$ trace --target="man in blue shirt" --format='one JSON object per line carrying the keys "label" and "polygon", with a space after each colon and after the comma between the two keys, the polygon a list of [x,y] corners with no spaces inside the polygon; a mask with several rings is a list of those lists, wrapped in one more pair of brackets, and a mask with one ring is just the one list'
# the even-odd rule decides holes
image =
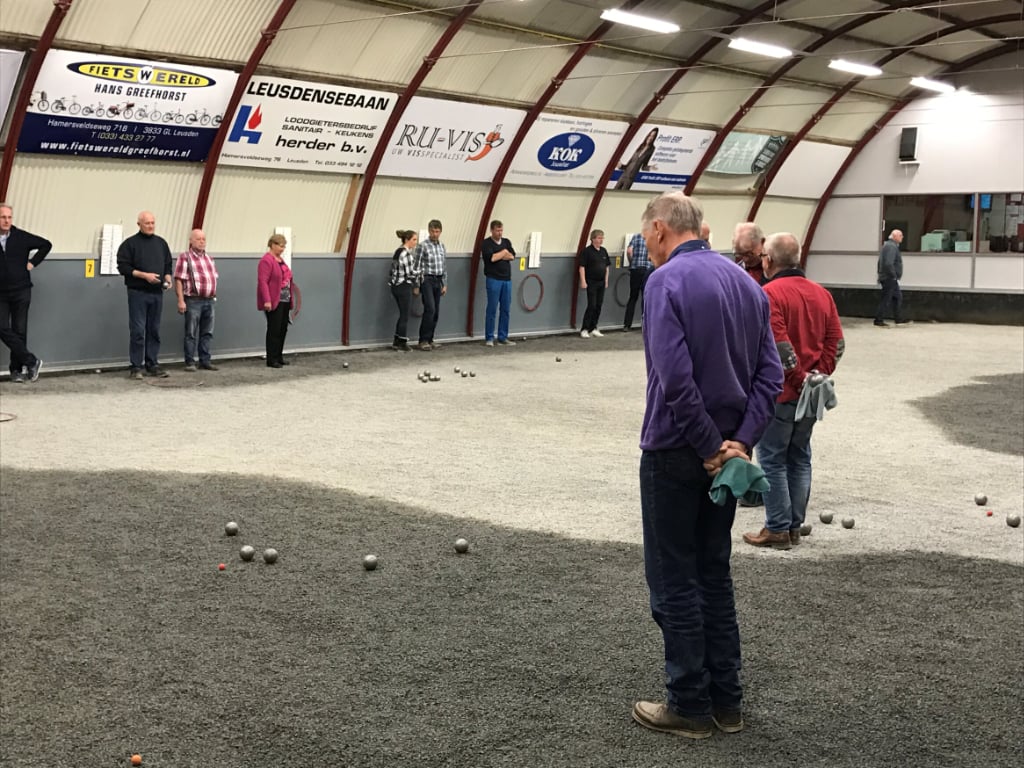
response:
{"label": "man in blue shirt", "polygon": [[665,648],[667,702],[638,701],[633,708],[633,718],[647,728],[697,739],[710,737],[715,725],[729,734],[743,729],[740,642],[730,570],[731,530],[735,513],[735,498],[718,507],[708,497],[713,478],[732,457],[748,459],[750,447],[756,443],[773,417],[776,397],[782,390],[783,373],[770,325],[769,303],[763,291],[740,267],[713,250],[699,235],[703,212],[698,201],[674,191],[651,201],[642,218],[642,232],[655,270],[646,282],[643,333],[648,376],[646,409],[641,434],[640,482],[646,575],[653,618],[662,630]]}
{"label": "man in blue shirt", "polygon": [[629,264],[630,291],[625,311],[623,331],[628,331],[632,330],[632,324],[636,306],[639,299],[641,321],[643,317],[643,292],[651,267],[646,244],[641,233],[637,233],[632,236],[626,250],[626,254]]}

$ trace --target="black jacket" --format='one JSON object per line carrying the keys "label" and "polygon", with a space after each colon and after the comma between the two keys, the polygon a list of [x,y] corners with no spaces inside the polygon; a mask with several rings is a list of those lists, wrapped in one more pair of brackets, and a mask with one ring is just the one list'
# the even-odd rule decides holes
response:
{"label": "black jacket", "polygon": [[52,243],[46,239],[12,226],[5,246],[0,254],[0,293],[11,293],[32,287],[30,273],[27,269],[30,252],[37,251],[31,259],[34,266],[38,266],[52,249]]}
{"label": "black jacket", "polygon": [[139,232],[122,241],[117,253],[117,269],[124,277],[127,288],[159,293],[163,288],[161,283],[151,284],[146,280],[132,276],[133,270],[155,273],[162,279],[173,274],[172,256],[167,242],[158,235],[145,235]]}

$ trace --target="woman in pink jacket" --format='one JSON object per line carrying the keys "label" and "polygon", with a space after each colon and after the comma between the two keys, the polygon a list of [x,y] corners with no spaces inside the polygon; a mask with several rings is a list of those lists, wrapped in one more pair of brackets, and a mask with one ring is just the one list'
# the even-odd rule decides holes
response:
{"label": "woman in pink jacket", "polygon": [[281,256],[288,242],[283,235],[275,234],[268,241],[269,251],[263,255],[258,266],[257,304],[259,309],[265,313],[267,320],[266,345],[266,363],[268,367],[277,368],[290,364],[283,359],[283,350],[289,322],[289,314],[292,304],[292,272]]}

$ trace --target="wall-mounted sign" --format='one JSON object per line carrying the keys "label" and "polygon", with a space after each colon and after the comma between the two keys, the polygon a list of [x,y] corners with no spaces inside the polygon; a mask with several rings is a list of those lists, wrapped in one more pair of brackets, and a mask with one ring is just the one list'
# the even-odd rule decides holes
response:
{"label": "wall-mounted sign", "polygon": [[47,54],[32,94],[18,143],[18,151],[142,160],[203,161],[206,157],[236,81],[236,73],[224,70],[75,52],[54,50]]}
{"label": "wall-mounted sign", "polygon": [[715,132],[709,130],[647,124],[637,134],[632,145],[620,160],[618,168],[612,173],[609,188],[624,190],[657,191],[684,188],[715,136]]}
{"label": "wall-mounted sign", "polygon": [[741,175],[756,175],[766,171],[786,142],[786,137],[739,132],[733,132],[728,135],[714,158],[708,167],[708,171],[714,173]]}
{"label": "wall-mounted sign", "polygon": [[507,181],[512,184],[592,188],[596,186],[627,126],[622,122],[549,114],[541,114],[524,139],[508,173]]}
{"label": "wall-mounted sign", "polygon": [[337,173],[362,173],[397,99],[394,94],[338,86],[268,77],[254,77],[246,89],[221,153],[220,164]]}
{"label": "wall-mounted sign", "polygon": [[381,175],[412,178],[486,182],[493,178],[509,141],[522,123],[525,113],[518,110],[429,98],[414,97],[410,103],[391,138],[380,168]]}

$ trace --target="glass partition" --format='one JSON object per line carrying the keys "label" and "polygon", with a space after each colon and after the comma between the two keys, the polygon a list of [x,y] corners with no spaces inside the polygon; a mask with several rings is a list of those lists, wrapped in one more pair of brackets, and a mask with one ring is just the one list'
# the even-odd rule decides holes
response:
{"label": "glass partition", "polygon": [[978,253],[994,253],[1009,252],[1024,253],[1024,193],[984,193],[977,195],[978,225],[979,240],[978,245]]}

